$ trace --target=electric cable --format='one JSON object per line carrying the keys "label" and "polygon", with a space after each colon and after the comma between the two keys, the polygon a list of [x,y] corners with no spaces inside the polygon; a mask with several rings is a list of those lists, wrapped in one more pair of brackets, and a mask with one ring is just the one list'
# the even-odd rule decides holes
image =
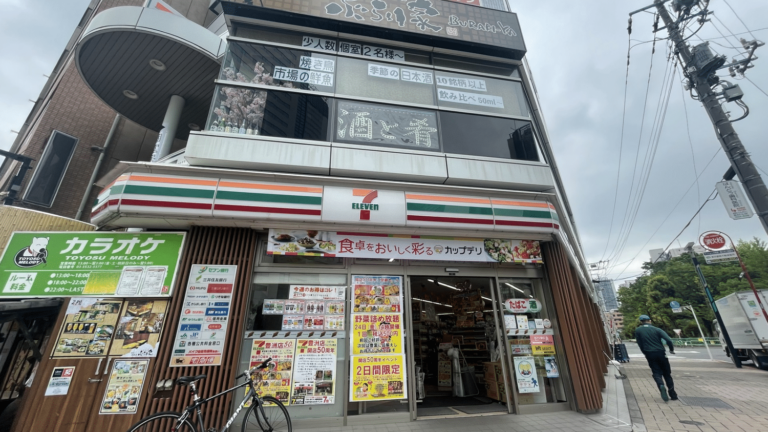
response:
{"label": "electric cable", "polygon": [[753,39],[757,39],[745,23],[736,12],[733,7],[729,4],[727,0],[724,0],[724,2],[731,10],[737,18],[753,38]]}
{"label": "electric cable", "polygon": [[768,93],[767,93],[755,83],[745,75],[742,76],[761,92],[765,95],[768,96]]}
{"label": "electric cable", "polygon": [[[686,124],[686,128],[687,136],[691,153],[694,172],[697,189],[697,202],[701,201],[700,195],[701,193],[697,175],[698,171],[696,165],[695,154],[690,133],[690,128],[685,96],[684,89],[681,85],[682,103],[684,110]],[[698,227],[697,232],[700,232],[701,218],[699,217],[698,223]]]}

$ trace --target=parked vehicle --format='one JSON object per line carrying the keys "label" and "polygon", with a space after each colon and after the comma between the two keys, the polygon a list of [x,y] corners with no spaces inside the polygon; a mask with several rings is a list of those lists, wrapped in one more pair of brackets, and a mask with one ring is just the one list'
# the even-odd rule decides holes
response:
{"label": "parked vehicle", "polygon": [[[734,293],[716,301],[717,306],[719,310],[725,327],[729,335],[737,356],[742,360],[751,360],[754,365],[762,369],[768,369],[768,323],[757,301],[754,293],[750,291]],[[727,350],[725,341],[720,329],[720,324],[716,319],[713,323],[713,328],[717,334],[724,350],[730,356]],[[764,305],[768,305],[768,290],[760,290],[759,294]]]}

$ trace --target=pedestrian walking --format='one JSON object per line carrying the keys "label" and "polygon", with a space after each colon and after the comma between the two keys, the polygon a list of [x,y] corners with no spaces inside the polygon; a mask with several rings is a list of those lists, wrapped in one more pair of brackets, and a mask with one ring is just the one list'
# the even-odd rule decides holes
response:
{"label": "pedestrian walking", "polygon": [[671,367],[661,340],[665,340],[669,348],[670,354],[674,354],[674,345],[672,340],[668,334],[663,330],[651,325],[651,318],[647,315],[641,315],[639,318],[641,325],[635,329],[635,338],[640,349],[645,356],[652,371],[653,378],[658,386],[663,400],[665,401],[678,399],[671,373]]}

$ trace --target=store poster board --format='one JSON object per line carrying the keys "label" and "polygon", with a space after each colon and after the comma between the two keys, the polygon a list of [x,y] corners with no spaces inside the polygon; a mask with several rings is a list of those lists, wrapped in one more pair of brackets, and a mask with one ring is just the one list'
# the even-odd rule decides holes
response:
{"label": "store poster board", "polygon": [[115,332],[114,339],[110,351],[110,356],[118,356],[136,358],[156,357],[159,346],[161,335],[166,319],[168,300],[132,300],[125,301]]}
{"label": "store poster board", "polygon": [[552,355],[556,354],[556,348],[555,350],[554,340],[552,335],[531,335],[530,337],[532,352],[533,355]]}
{"label": "store poster board", "polygon": [[559,378],[559,368],[557,364],[556,358],[553,356],[543,357],[545,365],[546,375],[547,378]]}
{"label": "store poster board", "polygon": [[352,336],[350,340],[352,355],[369,354],[403,354],[403,335],[402,314],[390,313],[392,314],[380,314],[352,314]]}
{"label": "store poster board", "polygon": [[0,297],[72,297],[83,296],[116,297],[170,297],[173,291],[173,286],[186,233],[43,232],[17,232],[12,234],[0,260]]}
{"label": "store poster board", "polygon": [[402,276],[352,276],[353,296],[353,313],[371,313],[388,312],[402,313]]}
{"label": "store poster board", "polygon": [[170,367],[197,366],[219,366],[224,352],[229,317],[231,313],[232,297],[237,271],[236,265],[224,266],[194,264],[191,268],[186,292],[173,347],[173,354],[170,361]]}
{"label": "store poster board", "polygon": [[148,370],[149,360],[116,360],[113,365],[99,410],[99,415],[122,414],[136,414]]}
{"label": "store poster board", "polygon": [[523,357],[514,357],[515,374],[519,393],[536,393],[540,391],[539,383],[536,370],[535,359],[534,357],[527,356]]}
{"label": "store poster board", "polygon": [[406,376],[404,355],[364,355],[352,357],[352,362],[350,382],[350,402],[376,401],[406,399]]}
{"label": "store poster board", "polygon": [[305,405],[334,404],[336,392],[337,339],[298,339],[296,344],[295,361],[293,372],[293,382],[291,387],[292,391],[290,405]]}
{"label": "store poster board", "polygon": [[289,299],[314,300],[345,300],[345,287],[341,286],[329,286],[307,285],[291,285],[289,289]]}
{"label": "store poster board", "polygon": [[52,354],[53,358],[104,356],[108,353],[114,334],[123,302],[110,299],[90,298],[71,298],[67,308],[65,319]]}
{"label": "store poster board", "polygon": [[283,315],[281,330],[323,330],[342,331],[346,328],[344,316],[346,309],[345,297],[346,291],[346,286],[291,285],[289,289],[289,299],[267,299],[263,301],[262,315]]}
{"label": "store poster board", "polygon": [[273,396],[285,405],[290,405],[290,400],[292,377],[295,363],[296,339],[254,339],[251,348],[250,362],[249,369],[257,366],[267,359],[271,358],[267,368],[260,371],[261,383],[256,385],[260,397]]}
{"label": "store poster board", "polygon": [[52,373],[45,391],[45,396],[63,396],[67,395],[76,367],[72,366],[68,366],[66,367],[54,367]]}

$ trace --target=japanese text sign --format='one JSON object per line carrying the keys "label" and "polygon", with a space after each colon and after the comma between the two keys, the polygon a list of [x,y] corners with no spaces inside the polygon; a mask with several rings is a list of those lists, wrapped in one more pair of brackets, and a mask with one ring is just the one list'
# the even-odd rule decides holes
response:
{"label": "japanese text sign", "polygon": [[515,374],[519,393],[536,393],[540,391],[535,362],[534,357],[527,357],[514,357]]}
{"label": "japanese text sign", "polygon": [[531,335],[530,338],[532,350],[532,354],[537,355],[552,355],[556,354],[553,337],[552,335]]}
{"label": "japanese text sign", "polygon": [[406,399],[406,378],[403,355],[371,355],[369,356],[353,356],[350,374],[350,402],[402,399]]}
{"label": "japanese text sign", "polygon": [[335,404],[335,399],[337,354],[337,339],[298,339],[296,346],[291,401],[291,405]]}
{"label": "japanese text sign", "polygon": [[61,297],[84,296],[150,297],[171,296],[177,268],[185,237],[184,233],[34,232],[16,232],[11,237],[0,261],[0,297]]}
{"label": "japanese text sign", "polygon": [[114,363],[100,407],[99,414],[135,414],[138,408],[149,364],[149,360],[119,360]]}
{"label": "japanese text sign", "polygon": [[748,200],[745,195],[739,182],[732,180],[730,181],[724,181],[716,183],[716,187],[719,195],[728,213],[730,218],[735,220],[751,218],[754,214]]}
{"label": "japanese text sign", "polygon": [[402,314],[393,313],[391,314],[352,314],[352,337],[351,342],[353,355],[362,354],[403,354],[403,337]]}
{"label": "japanese text sign", "polygon": [[261,381],[257,389],[260,396],[273,396],[285,405],[289,405],[296,344],[297,339],[254,339],[251,349],[250,362],[250,368],[260,365],[264,361],[271,358],[267,368],[255,373],[261,374]]}

